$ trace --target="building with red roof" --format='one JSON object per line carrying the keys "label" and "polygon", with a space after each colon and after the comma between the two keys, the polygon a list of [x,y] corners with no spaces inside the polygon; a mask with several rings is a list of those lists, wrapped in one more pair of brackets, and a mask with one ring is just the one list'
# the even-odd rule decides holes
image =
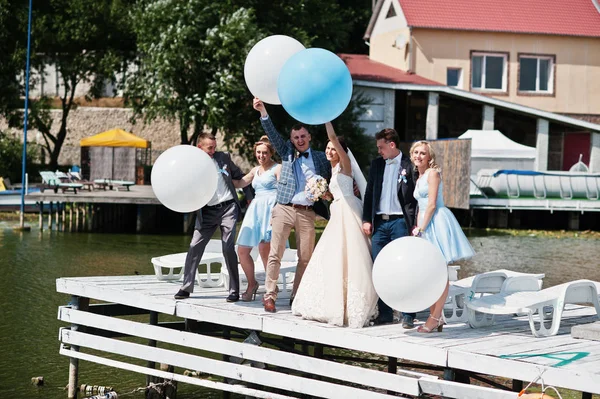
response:
{"label": "building with red roof", "polygon": [[516,142],[538,147],[537,169],[566,170],[582,153],[584,162],[597,172],[600,166],[600,0],[378,0],[364,38],[370,46],[369,56],[341,54],[352,74],[356,86],[372,99],[367,119],[361,123],[371,134],[381,127],[396,127],[405,141],[456,137],[468,129],[498,129]]}

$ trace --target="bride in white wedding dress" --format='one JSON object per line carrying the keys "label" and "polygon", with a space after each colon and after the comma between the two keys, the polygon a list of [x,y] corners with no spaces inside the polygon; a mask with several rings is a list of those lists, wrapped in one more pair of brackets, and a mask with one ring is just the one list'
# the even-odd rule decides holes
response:
{"label": "bride in white wedding dress", "polygon": [[332,166],[332,175],[329,187],[333,200],[330,207],[331,217],[314,251],[293,301],[292,312],[304,318],[341,326],[360,328],[368,324],[375,312],[378,298],[372,282],[372,262],[369,238],[362,232],[362,201],[354,195],[353,184],[353,173],[363,197],[366,182],[352,155],[335,134],[331,123],[326,124],[329,141],[326,150],[326,155]]}

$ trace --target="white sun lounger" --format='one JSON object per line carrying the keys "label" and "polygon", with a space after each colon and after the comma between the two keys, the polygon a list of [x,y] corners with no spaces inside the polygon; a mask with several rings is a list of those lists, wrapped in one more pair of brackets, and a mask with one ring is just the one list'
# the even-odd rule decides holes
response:
{"label": "white sun lounger", "polygon": [[[218,287],[223,285],[222,273],[220,272],[213,274],[210,267],[211,263],[217,263],[224,264],[224,260],[222,252],[222,244],[221,240],[211,239],[207,245],[199,265],[206,264],[206,274],[197,272],[197,277],[198,284],[202,287]],[[183,275],[187,251],[181,253],[173,254],[152,258],[151,261],[154,267],[155,273],[158,280],[175,281],[179,280]]]}
{"label": "white sun lounger", "polygon": [[[445,318],[447,322],[468,322],[468,315],[465,307],[465,303],[478,298],[483,295],[500,293],[502,287],[504,283],[508,278],[519,279],[523,278],[528,279],[532,278],[537,280],[537,290],[541,289],[542,285],[542,279],[546,276],[543,274],[533,274],[516,272],[504,269],[488,272],[466,278],[453,282],[451,280],[448,294],[449,300],[446,308],[451,314],[445,313]],[[531,289],[532,287],[526,283],[525,288]],[[517,289],[516,283],[513,283],[513,289]]]}
{"label": "white sun lounger", "polygon": [[[500,293],[481,297],[466,304],[468,311],[469,323],[473,328],[491,325],[494,321],[494,315],[506,315],[524,313],[528,315],[530,327],[533,335],[539,337],[556,335],[560,326],[563,311],[566,304],[577,304],[592,303],[595,307],[597,315],[600,315],[600,306],[598,300],[598,291],[600,291],[600,283],[588,280],[579,280],[562,284],[538,291],[536,291],[536,279],[526,279],[514,280],[510,277],[504,284]],[[545,327],[549,320],[548,306],[552,308],[552,318],[549,329]],[[537,316],[538,328],[534,319],[536,312]],[[526,290],[525,284],[529,284],[530,291]]]}

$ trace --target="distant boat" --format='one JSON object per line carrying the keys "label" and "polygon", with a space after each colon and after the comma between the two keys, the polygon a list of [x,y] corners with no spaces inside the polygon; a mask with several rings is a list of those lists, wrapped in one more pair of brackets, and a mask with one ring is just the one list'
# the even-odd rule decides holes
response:
{"label": "distant boat", "polygon": [[600,196],[600,173],[549,171],[513,170],[481,169],[477,174],[476,182],[477,188],[486,195],[496,197],[521,198],[552,199],[577,199],[598,200]]}

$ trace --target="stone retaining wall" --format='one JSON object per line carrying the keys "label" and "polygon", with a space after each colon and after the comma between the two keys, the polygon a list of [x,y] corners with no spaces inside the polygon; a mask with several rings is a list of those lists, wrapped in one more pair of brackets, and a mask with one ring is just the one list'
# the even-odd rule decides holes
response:
{"label": "stone retaining wall", "polygon": [[[136,124],[131,123],[130,119],[133,113],[131,109],[125,108],[79,107],[70,112],[67,125],[68,133],[62,148],[59,160],[60,165],[80,165],[80,151],[79,140],[115,128],[121,128],[151,142],[153,162],[164,150],[180,143],[179,125],[177,121],[172,122],[162,119],[158,119],[148,125],[139,120]],[[60,126],[61,110],[51,110],[52,122],[52,132],[56,133]],[[42,135],[36,130],[29,130],[28,135],[28,142],[34,142],[43,143]],[[244,170],[250,170],[251,164],[236,154],[233,154],[234,161]],[[8,129],[6,120],[0,118],[0,130],[11,132],[22,137],[22,130],[14,129]],[[222,141],[218,139],[219,148],[220,150]]]}

